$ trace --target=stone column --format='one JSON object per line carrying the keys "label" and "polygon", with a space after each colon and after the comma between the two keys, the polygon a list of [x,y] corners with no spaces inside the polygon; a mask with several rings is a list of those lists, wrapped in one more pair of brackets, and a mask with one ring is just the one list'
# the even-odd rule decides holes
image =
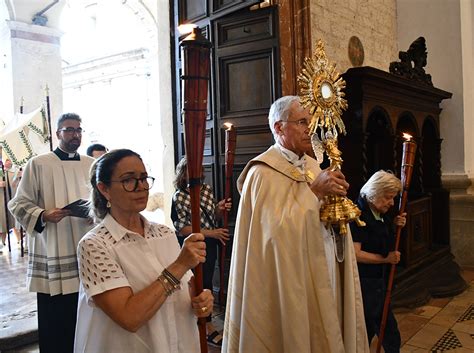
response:
{"label": "stone column", "polygon": [[10,30],[11,60],[11,73],[13,108],[15,112],[19,111],[21,97],[24,97],[24,112],[27,113],[35,109],[45,102],[45,86],[48,85],[50,98],[51,116],[54,131],[54,127],[58,115],[62,113],[62,79],[60,45],[60,37],[62,34],[59,30],[41,26],[28,24],[14,21],[8,21],[8,26]]}

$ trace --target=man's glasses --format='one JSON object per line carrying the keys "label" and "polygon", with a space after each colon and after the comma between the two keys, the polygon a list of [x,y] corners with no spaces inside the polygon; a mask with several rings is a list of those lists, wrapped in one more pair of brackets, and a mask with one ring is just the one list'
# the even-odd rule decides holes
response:
{"label": "man's glasses", "polygon": [[79,128],[68,127],[66,128],[62,128],[57,131],[63,132],[69,134],[73,134],[75,133],[80,134],[84,133],[84,131],[83,129],[79,127]]}
{"label": "man's glasses", "polygon": [[304,119],[294,120],[289,120],[283,121],[285,120],[280,120],[281,122],[288,123],[292,123],[298,125],[296,126],[307,128],[309,125],[309,120],[302,118]]}
{"label": "man's glasses", "polygon": [[150,176],[144,176],[146,177],[134,178],[136,177],[131,177],[121,180],[111,180],[111,182],[118,182],[122,183],[122,185],[125,191],[129,192],[133,192],[137,190],[139,183],[140,182],[144,190],[148,190],[151,189],[154,183],[155,178]]}

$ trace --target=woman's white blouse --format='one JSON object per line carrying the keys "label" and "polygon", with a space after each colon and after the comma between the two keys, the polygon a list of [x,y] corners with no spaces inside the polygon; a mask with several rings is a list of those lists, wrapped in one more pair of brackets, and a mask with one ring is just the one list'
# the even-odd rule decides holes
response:
{"label": "woman's white blouse", "polygon": [[199,352],[199,336],[195,317],[192,311],[189,291],[187,283],[193,274],[189,271],[181,280],[182,288],[171,295],[152,318],[134,334],[122,328],[111,319],[99,308],[95,306],[92,297],[109,290],[121,287],[130,287],[136,293],[148,286],[160,275],[164,268],[176,260],[180,250],[174,231],[166,226],[147,222],[144,218],[145,226],[145,237],[130,231],[118,224],[111,215],[107,215],[103,221],[83,237],[78,246],[78,258],[81,283],[80,288],[74,352],[94,353],[130,353],[153,352],[157,353],[180,352]]}

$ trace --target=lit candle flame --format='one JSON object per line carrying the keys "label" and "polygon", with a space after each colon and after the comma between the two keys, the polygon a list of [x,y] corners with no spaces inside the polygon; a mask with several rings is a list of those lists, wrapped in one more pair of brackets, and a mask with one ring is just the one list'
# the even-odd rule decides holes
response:
{"label": "lit candle flame", "polygon": [[197,27],[197,25],[190,23],[188,24],[183,24],[178,26],[178,30],[181,35],[184,35],[192,32],[193,28]]}
{"label": "lit candle flame", "polygon": [[412,138],[412,136],[406,133],[403,133],[403,137],[408,143]]}
{"label": "lit candle flame", "polygon": [[223,124],[224,126],[227,130],[231,130],[233,126],[233,124],[228,122],[227,122]]}

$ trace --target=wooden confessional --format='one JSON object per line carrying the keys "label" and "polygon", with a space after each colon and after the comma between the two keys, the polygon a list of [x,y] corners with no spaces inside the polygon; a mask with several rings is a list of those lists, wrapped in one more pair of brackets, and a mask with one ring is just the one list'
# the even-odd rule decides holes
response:
{"label": "wooden confessional", "polygon": [[394,305],[414,306],[426,302],[430,296],[437,297],[451,296],[462,292],[467,286],[459,274],[459,268],[450,252],[449,201],[449,192],[441,186],[441,145],[439,117],[441,100],[450,98],[452,94],[415,79],[411,79],[369,67],[350,68],[343,76],[347,83],[346,94],[349,107],[343,117],[347,130],[347,135],[340,138],[340,146],[344,157],[343,171],[350,183],[349,198],[356,200],[361,187],[372,174],[380,169],[391,170],[399,177],[402,148],[402,133],[406,132],[413,136],[418,146],[412,182],[409,193],[407,224],[402,233],[401,244],[402,261],[397,269],[394,294]]}

